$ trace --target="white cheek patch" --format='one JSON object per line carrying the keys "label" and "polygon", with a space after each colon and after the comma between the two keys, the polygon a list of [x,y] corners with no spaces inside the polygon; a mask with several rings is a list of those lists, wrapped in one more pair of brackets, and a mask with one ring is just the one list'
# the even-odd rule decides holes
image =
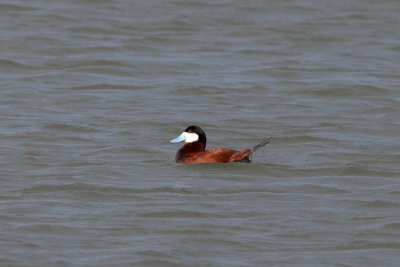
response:
{"label": "white cheek patch", "polygon": [[184,132],[185,143],[191,143],[199,140],[199,138],[198,134],[194,133],[192,133]]}

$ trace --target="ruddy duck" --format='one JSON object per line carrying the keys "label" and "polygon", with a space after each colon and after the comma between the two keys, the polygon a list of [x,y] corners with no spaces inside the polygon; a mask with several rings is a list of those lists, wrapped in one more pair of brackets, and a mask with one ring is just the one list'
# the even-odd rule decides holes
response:
{"label": "ruddy duck", "polygon": [[175,161],[178,163],[218,163],[241,162],[251,162],[249,157],[252,153],[270,142],[271,137],[267,138],[257,145],[251,149],[245,149],[241,151],[238,151],[225,148],[217,148],[209,150],[205,150],[207,140],[204,131],[200,127],[196,126],[191,126],[186,128],[183,133],[176,138],[169,141],[175,143],[186,141],[182,148],[179,149],[176,154]]}

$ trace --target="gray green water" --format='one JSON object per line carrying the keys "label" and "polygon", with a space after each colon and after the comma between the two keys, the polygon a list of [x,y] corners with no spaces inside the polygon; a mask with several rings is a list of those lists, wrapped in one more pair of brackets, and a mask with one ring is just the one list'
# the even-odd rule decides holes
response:
{"label": "gray green water", "polygon": [[[400,259],[400,15],[400,2],[395,0],[379,1],[239,1],[229,0],[207,1],[123,1],[19,1],[3,0],[0,6],[0,266],[352,266],[398,266]],[[192,123],[200,126],[207,132],[208,148],[221,147],[240,149],[251,147],[267,136],[273,136],[272,142],[254,154],[252,164],[226,164],[178,165],[173,162],[178,146],[167,142]]]}

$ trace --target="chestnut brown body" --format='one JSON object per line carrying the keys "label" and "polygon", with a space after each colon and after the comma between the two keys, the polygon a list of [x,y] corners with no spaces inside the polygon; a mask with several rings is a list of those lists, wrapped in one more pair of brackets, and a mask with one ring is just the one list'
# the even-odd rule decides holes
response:
{"label": "chestnut brown body", "polygon": [[225,148],[217,148],[209,150],[205,150],[204,145],[199,142],[195,142],[186,144],[180,149],[178,151],[175,158],[176,162],[181,163],[218,163],[241,162],[250,162],[249,156],[253,149],[247,149],[240,151],[233,150]]}

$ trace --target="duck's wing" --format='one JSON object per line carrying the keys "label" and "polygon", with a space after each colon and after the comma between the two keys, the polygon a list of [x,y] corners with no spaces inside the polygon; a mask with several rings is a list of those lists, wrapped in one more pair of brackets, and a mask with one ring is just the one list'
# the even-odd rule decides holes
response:
{"label": "duck's wing", "polygon": [[232,149],[232,154],[230,155],[229,162],[245,162],[249,163],[250,161],[249,156],[252,152],[252,150],[250,149],[244,149],[246,150],[238,151],[233,151]]}

